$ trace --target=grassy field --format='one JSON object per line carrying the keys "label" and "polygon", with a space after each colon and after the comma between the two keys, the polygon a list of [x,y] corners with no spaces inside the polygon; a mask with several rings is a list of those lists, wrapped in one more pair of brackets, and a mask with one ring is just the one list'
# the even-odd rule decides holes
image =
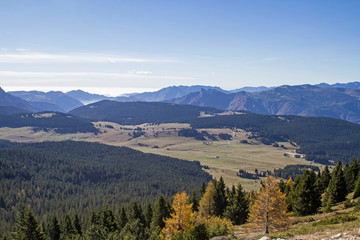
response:
{"label": "grassy field", "polygon": [[[197,141],[192,138],[178,137],[178,130],[189,127],[189,124],[164,124],[156,125],[146,124],[135,126],[124,126],[113,123],[105,122],[98,122],[94,125],[101,130],[101,134],[96,135],[88,133],[76,134],[57,134],[53,132],[38,132],[34,133],[31,128],[19,128],[15,129],[7,128],[0,128],[0,134],[1,138],[13,141],[22,142],[57,141],[69,140],[98,142],[111,145],[120,146],[127,146],[148,153],[152,153],[169,156],[192,161],[199,161],[202,165],[206,165],[210,168],[206,170],[214,177],[218,178],[222,175],[227,185],[241,183],[246,190],[258,190],[260,184],[259,180],[252,180],[240,178],[236,175],[239,169],[243,169],[253,173],[256,168],[260,171],[271,170],[293,164],[310,164],[306,160],[283,156],[285,152],[292,152],[296,149],[288,143],[278,143],[284,145],[287,149],[265,145],[253,140],[247,138],[249,134],[241,130],[219,129],[201,129],[211,134],[226,133],[232,135],[232,140],[228,141]],[[139,127],[143,133],[143,136],[133,138],[134,131],[138,133]],[[248,140],[249,144],[240,143],[244,139]]]}

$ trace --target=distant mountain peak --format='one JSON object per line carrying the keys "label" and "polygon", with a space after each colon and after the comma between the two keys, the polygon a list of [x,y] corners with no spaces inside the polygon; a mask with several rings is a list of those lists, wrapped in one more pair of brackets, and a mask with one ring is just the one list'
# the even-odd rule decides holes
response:
{"label": "distant mountain peak", "polygon": [[6,94],[6,93],[0,86],[0,94]]}

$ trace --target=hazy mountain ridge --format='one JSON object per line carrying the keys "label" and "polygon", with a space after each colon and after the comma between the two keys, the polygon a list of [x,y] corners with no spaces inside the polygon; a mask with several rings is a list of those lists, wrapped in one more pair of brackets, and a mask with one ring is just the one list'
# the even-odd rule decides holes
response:
{"label": "hazy mountain ridge", "polygon": [[42,91],[13,91],[7,93],[23,99],[43,110],[52,111],[67,112],[75,108],[79,107],[83,105],[80,101],[69,96],[60,91],[40,92]]}
{"label": "hazy mountain ridge", "polygon": [[[26,101],[20,98],[7,93],[0,87],[0,106],[5,107],[11,107],[16,108],[20,111],[23,110],[23,112],[33,112],[41,110],[32,105]],[[6,109],[4,108],[0,110],[8,111],[10,109],[8,108]],[[2,111],[0,112],[1,114],[2,112]]]}
{"label": "hazy mountain ridge", "polygon": [[288,115],[311,116],[319,116],[336,118],[353,122],[360,123],[360,90],[356,89],[340,88],[324,88],[310,85],[290,86],[285,85],[273,89],[260,92],[242,92],[227,94],[207,90],[203,90],[197,93],[193,93],[186,96],[168,101],[177,104],[191,104],[201,106],[215,107],[225,110],[244,110],[256,113],[274,115]]}

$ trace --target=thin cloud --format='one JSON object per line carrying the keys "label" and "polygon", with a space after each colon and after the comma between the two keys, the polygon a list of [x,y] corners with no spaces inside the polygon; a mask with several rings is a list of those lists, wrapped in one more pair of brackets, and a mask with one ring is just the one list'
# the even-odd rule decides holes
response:
{"label": "thin cloud", "polygon": [[266,62],[277,61],[282,60],[283,59],[279,57],[269,57],[261,59]]}
{"label": "thin cloud", "polygon": [[37,79],[41,78],[50,79],[59,78],[64,79],[68,78],[70,82],[74,78],[97,78],[101,79],[105,78],[124,79],[158,79],[181,80],[192,80],[193,78],[177,76],[150,75],[133,73],[125,73],[127,74],[119,73],[110,73],[88,72],[28,72],[6,71],[0,71],[0,78],[31,79]]}
{"label": "thin cloud", "polygon": [[89,53],[79,53],[61,54],[57,54],[34,52],[29,52],[24,49],[16,49],[19,51],[15,53],[0,53],[0,63],[38,63],[47,62],[76,63],[119,63],[132,62],[136,63],[151,62],[176,62],[170,59],[146,58],[136,58],[119,56],[113,55],[109,55]]}

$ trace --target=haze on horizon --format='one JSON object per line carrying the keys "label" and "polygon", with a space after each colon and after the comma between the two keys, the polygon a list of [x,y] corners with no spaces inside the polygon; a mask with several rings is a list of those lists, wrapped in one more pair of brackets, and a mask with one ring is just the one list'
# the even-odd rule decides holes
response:
{"label": "haze on horizon", "polygon": [[0,86],[6,91],[19,90],[66,91],[80,89],[90,92],[116,96],[124,93],[150,91],[173,85],[205,85],[218,86],[227,90],[248,86],[270,86],[346,82],[360,81],[360,2],[356,0],[343,1],[321,0],[288,1],[284,0],[260,1],[230,0],[226,1],[214,0],[207,1],[125,0],[92,1],[82,0],[39,0],[35,2],[24,0],[3,1],[0,10]]}

